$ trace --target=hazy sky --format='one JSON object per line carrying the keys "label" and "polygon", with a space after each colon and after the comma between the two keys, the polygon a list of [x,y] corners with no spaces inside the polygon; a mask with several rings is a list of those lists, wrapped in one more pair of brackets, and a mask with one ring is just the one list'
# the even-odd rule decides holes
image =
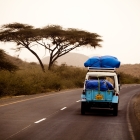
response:
{"label": "hazy sky", "polygon": [[[0,0],[0,25],[16,22],[18,22],[32,25],[36,27],[41,27],[45,26],[49,24],[56,24],[68,28],[76,28],[96,33],[102,36],[103,41],[102,43],[102,48],[90,49],[78,49],[73,52],[81,53],[89,56],[96,55],[110,55],[115,56],[124,64],[131,64],[140,63],[140,4],[140,0]],[[5,49],[9,53],[12,55],[16,55],[16,53],[8,49],[14,47],[14,45],[5,44],[1,44],[1,48]],[[20,53],[20,57],[25,60],[34,56],[28,52],[24,51]],[[44,54],[40,49],[36,48],[40,56],[43,58]]]}

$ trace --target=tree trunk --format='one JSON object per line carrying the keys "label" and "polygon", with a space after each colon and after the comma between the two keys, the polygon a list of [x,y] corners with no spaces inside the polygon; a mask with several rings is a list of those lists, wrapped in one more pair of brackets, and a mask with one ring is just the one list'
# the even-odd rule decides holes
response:
{"label": "tree trunk", "polygon": [[51,68],[56,60],[58,59],[56,58],[60,58],[58,56],[54,57],[56,55],[53,55],[53,50],[50,54],[50,58],[48,68],[48,70],[51,70]]}
{"label": "tree trunk", "polygon": [[53,64],[49,62],[48,69],[49,71],[51,69],[52,65]]}
{"label": "tree trunk", "polygon": [[45,72],[45,69],[43,64],[41,60],[37,54],[32,50],[28,47],[25,47],[32,53],[33,53],[38,60],[42,69],[43,72]]}
{"label": "tree trunk", "polygon": [[48,64],[48,70],[51,70],[51,68],[53,64],[54,60],[53,62],[50,56],[49,66]]}

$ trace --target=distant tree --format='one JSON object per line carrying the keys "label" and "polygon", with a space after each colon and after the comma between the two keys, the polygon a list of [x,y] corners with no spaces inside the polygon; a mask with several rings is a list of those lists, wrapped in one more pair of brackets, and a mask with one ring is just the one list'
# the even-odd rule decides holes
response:
{"label": "distant tree", "polygon": [[45,47],[45,49],[49,50],[50,55],[50,59],[48,69],[51,69],[52,66],[57,59],[63,55],[64,55],[74,49],[80,47],[87,47],[87,46],[95,48],[97,47],[101,47],[102,46],[98,43],[102,41],[102,40],[99,35],[95,33],[91,33],[86,31],[75,29],[72,28],[64,29],[60,26],[56,25],[52,25],[50,26],[46,26],[46,27],[41,29],[40,34],[40,41],[37,40],[36,42],[41,45]]}
{"label": "distant tree", "polygon": [[17,23],[13,23],[15,24],[10,24],[4,25],[1,27],[0,34],[0,41],[7,42],[12,42],[16,43],[18,47],[17,46],[16,50],[20,50],[22,48],[26,48],[32,53],[36,56],[41,66],[43,71],[45,71],[44,65],[43,64],[41,60],[35,51],[34,51],[30,48],[37,44],[44,47],[46,52],[46,50],[49,50],[50,55],[50,59],[48,69],[50,70],[52,66],[57,59],[63,55],[64,55],[74,49],[80,47],[87,47],[87,46],[95,48],[97,47],[101,47],[102,46],[98,43],[102,41],[102,40],[99,35],[95,33],[91,33],[86,31],[75,29],[72,28],[64,29],[60,26],[56,25],[47,26],[43,28],[37,29],[32,26],[25,24]]}
{"label": "distant tree", "polygon": [[14,71],[18,70],[19,69],[18,66],[14,65],[13,63],[8,60],[7,60],[5,56],[6,56],[6,52],[5,54],[4,50],[0,49],[0,70]]}
{"label": "distant tree", "polygon": [[31,48],[36,45],[38,44],[35,44],[35,39],[37,42],[37,31],[38,33],[39,29],[32,28],[34,27],[26,24],[16,23],[12,23],[14,24],[6,24],[1,26],[0,33],[0,41],[3,42],[12,42],[16,43],[17,47],[15,49],[16,51],[20,51],[23,48],[25,48],[29,50],[38,60],[40,64],[43,71],[45,72],[45,69],[43,64],[40,58],[36,52],[32,49]]}

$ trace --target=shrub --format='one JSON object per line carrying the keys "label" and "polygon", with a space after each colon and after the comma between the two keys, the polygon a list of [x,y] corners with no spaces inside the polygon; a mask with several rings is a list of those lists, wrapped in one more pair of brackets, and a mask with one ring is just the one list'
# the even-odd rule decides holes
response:
{"label": "shrub", "polygon": [[84,77],[86,72],[84,69],[74,67],[62,66],[56,66],[52,71],[48,71],[47,69],[46,73],[43,73],[40,68],[38,64],[30,63],[31,64],[24,63],[23,64],[20,70],[16,72],[12,73],[11,73],[7,71],[1,71],[0,76],[0,94],[1,98],[3,96],[27,95],[40,93],[54,91],[58,91],[62,89],[78,88],[83,86]]}
{"label": "shrub", "polygon": [[[83,87],[83,83],[87,70],[88,69],[75,67],[64,65],[59,66],[55,65],[55,67],[53,67],[52,71],[48,71],[48,69],[44,74],[41,70],[39,65],[34,63],[29,63],[31,64],[26,63],[22,63],[20,70],[13,73],[6,71],[1,71],[0,76],[0,97],[5,96],[25,95],[29,95],[33,94],[49,92],[54,91],[58,91],[62,89],[81,88]],[[120,72],[120,80],[121,84],[125,84],[140,83],[140,78],[136,77],[134,77],[131,75]]]}

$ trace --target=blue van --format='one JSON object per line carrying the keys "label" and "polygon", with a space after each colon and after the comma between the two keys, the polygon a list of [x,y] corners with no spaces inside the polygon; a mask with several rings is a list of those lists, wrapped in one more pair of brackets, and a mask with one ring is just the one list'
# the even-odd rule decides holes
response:
{"label": "blue van", "polygon": [[113,115],[116,116],[118,115],[119,94],[120,88],[119,82],[119,78],[116,72],[115,68],[95,68],[89,67],[85,79],[83,92],[81,96],[81,114],[83,115],[90,109],[95,107],[96,108],[108,108],[113,110]]}

